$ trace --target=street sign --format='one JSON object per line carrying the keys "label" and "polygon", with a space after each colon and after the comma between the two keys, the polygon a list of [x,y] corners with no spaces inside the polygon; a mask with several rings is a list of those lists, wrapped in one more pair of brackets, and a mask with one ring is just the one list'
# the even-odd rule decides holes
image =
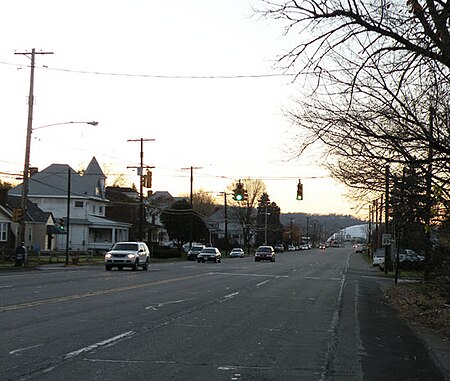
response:
{"label": "street sign", "polygon": [[382,234],[382,245],[385,246],[390,246],[392,241],[392,237],[391,234]]}

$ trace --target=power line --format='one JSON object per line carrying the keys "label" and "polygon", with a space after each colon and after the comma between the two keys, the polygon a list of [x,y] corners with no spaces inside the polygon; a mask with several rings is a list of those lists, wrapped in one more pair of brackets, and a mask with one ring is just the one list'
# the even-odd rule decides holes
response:
{"label": "power line", "polygon": [[[251,74],[243,74],[225,75],[221,74],[215,75],[176,75],[154,74],[137,73],[111,72],[93,71],[50,67],[46,65],[39,66],[41,67],[36,66],[36,68],[52,71],[66,72],[69,73],[83,74],[105,76],[130,77],[143,78],[168,79],[245,79],[271,78],[278,77],[290,77],[295,76],[295,74],[283,73],[273,73]],[[0,61],[0,64],[22,67],[27,67],[27,65],[16,64],[2,61]]]}

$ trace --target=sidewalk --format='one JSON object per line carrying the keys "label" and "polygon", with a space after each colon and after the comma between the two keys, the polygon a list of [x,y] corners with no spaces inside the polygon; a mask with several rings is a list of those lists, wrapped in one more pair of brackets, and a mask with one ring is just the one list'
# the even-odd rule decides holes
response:
{"label": "sidewalk", "polygon": [[[423,345],[430,355],[431,359],[443,375],[445,380],[450,380],[450,341],[441,335],[440,335],[428,328],[412,324],[408,321],[400,316],[400,313],[393,309],[397,319],[404,321],[413,333]],[[394,279],[392,274],[388,277],[376,267],[372,267],[360,254],[351,254],[349,266],[349,276],[358,275],[367,278],[372,278],[378,284],[379,288],[382,292],[388,288],[395,287]],[[398,282],[407,282],[412,281],[401,277]],[[391,320],[390,324],[395,323]],[[376,304],[374,301],[374,309]]]}

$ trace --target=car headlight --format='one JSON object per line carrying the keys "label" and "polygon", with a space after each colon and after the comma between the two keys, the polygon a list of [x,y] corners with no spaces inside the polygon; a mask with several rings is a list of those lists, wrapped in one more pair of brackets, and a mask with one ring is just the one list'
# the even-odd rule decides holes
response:
{"label": "car headlight", "polygon": [[108,252],[105,256],[106,259],[108,259],[112,257],[113,256],[109,253]]}
{"label": "car headlight", "polygon": [[134,254],[128,254],[128,258],[132,259],[136,256]]}

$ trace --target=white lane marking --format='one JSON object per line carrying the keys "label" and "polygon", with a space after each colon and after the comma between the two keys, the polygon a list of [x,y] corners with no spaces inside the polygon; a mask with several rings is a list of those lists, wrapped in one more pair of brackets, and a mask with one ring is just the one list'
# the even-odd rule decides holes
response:
{"label": "white lane marking", "polygon": [[15,286],[11,285],[2,285],[4,286],[0,286],[0,289],[5,288],[12,288]]}
{"label": "white lane marking", "polygon": [[93,350],[100,347],[108,345],[111,345],[120,340],[127,338],[129,338],[135,334],[135,332],[133,331],[129,331],[124,333],[105,340],[80,349],[69,353],[64,356],[64,359],[69,359],[77,356],[83,353],[85,353]]}
{"label": "white lane marking", "polygon": [[283,278],[289,278],[289,276],[287,275],[282,275],[266,274],[262,274],[242,273],[235,273],[215,272],[209,272],[211,273],[207,273],[207,275],[222,275],[241,276],[261,277],[266,277]]}
{"label": "white lane marking", "polygon": [[267,280],[263,281],[259,283],[256,284],[256,287],[259,287],[269,282],[271,280]]}
{"label": "white lane marking", "polygon": [[233,297],[238,295],[239,293],[240,292],[235,292],[224,296],[224,298],[233,298]]}
{"label": "white lane marking", "polygon": [[152,310],[156,310],[161,307],[165,305],[171,304],[175,304],[180,303],[187,301],[187,299],[183,300],[180,300],[170,301],[159,303],[155,306],[151,305],[146,307],[145,309],[147,310],[152,309]]}
{"label": "white lane marking", "polygon": [[9,353],[10,355],[19,354],[24,351],[38,347],[45,345],[43,344],[39,344],[35,345],[27,347],[14,350],[10,351]]}
{"label": "white lane marking", "polygon": [[236,296],[239,295],[239,292],[235,292],[224,296],[223,298],[219,300],[220,303],[225,302],[230,300]]}

